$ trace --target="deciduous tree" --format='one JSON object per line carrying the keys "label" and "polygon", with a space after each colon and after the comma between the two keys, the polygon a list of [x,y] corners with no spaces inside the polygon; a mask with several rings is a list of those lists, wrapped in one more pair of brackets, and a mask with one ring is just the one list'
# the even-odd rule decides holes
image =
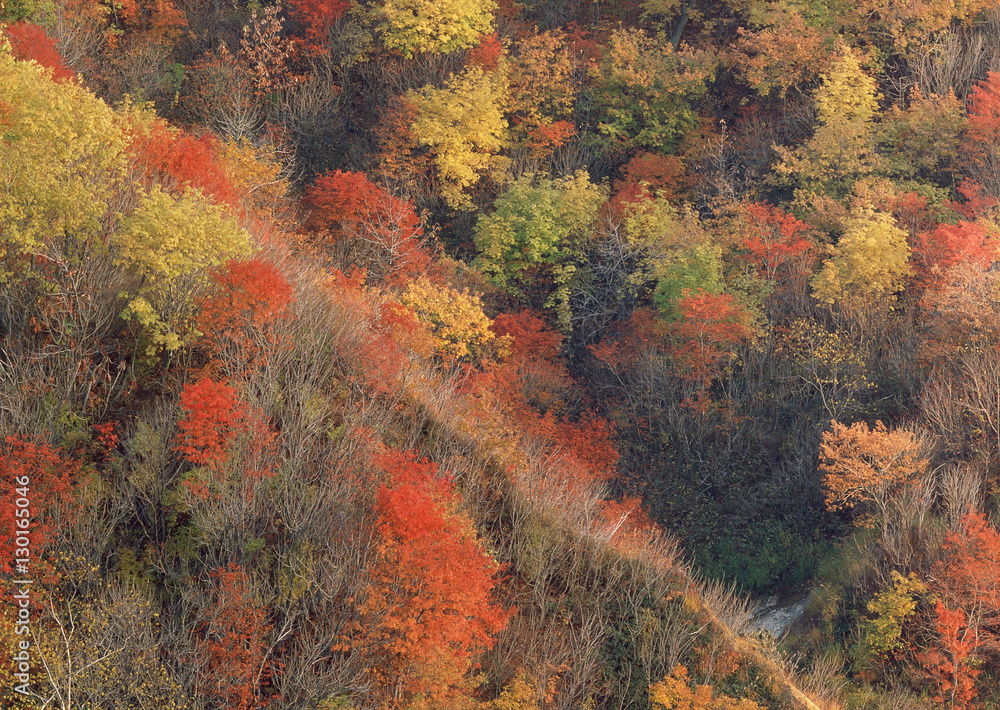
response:
{"label": "deciduous tree", "polygon": [[421,90],[408,92],[406,98],[414,107],[412,130],[415,142],[430,149],[440,184],[440,193],[452,208],[468,208],[472,201],[466,191],[478,183],[482,176],[498,164],[497,154],[505,145],[508,125],[502,114],[502,103],[505,92],[502,79],[497,73],[488,73],[474,65],[447,80],[443,88],[425,86]]}
{"label": "deciduous tree", "polygon": [[497,4],[492,0],[395,0],[381,0],[373,9],[377,25],[381,31],[383,44],[388,48],[398,50],[411,59],[416,53],[431,52],[448,53],[467,48],[476,44],[479,37],[492,31],[493,14]]}
{"label": "deciduous tree", "polygon": [[118,119],[111,109],[80,85],[72,82],[54,83],[50,77],[50,71],[35,63],[16,60],[10,52],[8,43],[4,39],[0,43],[0,104],[3,108],[4,138],[0,143],[0,164],[4,165],[4,188],[0,193],[0,246],[8,271],[19,253],[54,251],[72,257],[103,230],[112,195],[125,173],[125,138]]}
{"label": "deciduous tree", "polygon": [[879,297],[891,297],[904,286],[905,279],[912,272],[909,264],[910,250],[905,233],[897,226],[891,214],[876,211],[870,208],[862,208],[852,214],[842,235],[835,246],[830,248],[831,256],[812,280],[814,295],[823,302],[831,304],[846,300],[862,302]]}
{"label": "deciduous tree", "polygon": [[849,426],[833,421],[831,430],[824,433],[820,449],[820,471],[824,473],[823,484],[828,510],[838,510],[873,506],[878,517],[866,522],[881,524],[892,500],[902,487],[914,482],[924,471],[928,463],[926,458],[922,458],[922,444],[915,434],[902,429],[889,430],[879,420],[873,429],[862,421]]}
{"label": "deciduous tree", "polygon": [[310,210],[306,225],[308,229],[328,231],[334,239],[344,241],[350,261],[367,270],[370,277],[379,278],[396,275],[412,275],[426,271],[430,258],[421,247],[423,229],[412,203],[393,196],[388,190],[372,183],[364,174],[335,170],[322,175],[307,189],[302,202]]}
{"label": "deciduous tree", "polygon": [[661,37],[652,37],[641,31],[619,29],[613,31],[605,56],[593,73],[594,85],[592,99],[596,110],[597,132],[594,141],[618,157],[637,148],[663,153],[673,153],[682,134],[697,125],[697,116],[692,104],[707,92],[707,84],[714,75],[716,61],[709,53],[685,48],[675,49]]}
{"label": "deciduous tree", "polygon": [[382,677],[382,691],[390,698],[410,700],[414,707],[464,708],[469,688],[466,676],[476,655],[492,646],[494,635],[504,628],[511,613],[492,599],[500,566],[483,551],[469,518],[458,509],[459,499],[451,482],[437,475],[437,466],[408,452],[387,451],[376,460],[388,479],[378,492],[379,558],[371,572],[373,584],[361,606],[363,635],[355,643],[372,644],[383,661],[372,672]]}
{"label": "deciduous tree", "polygon": [[875,151],[873,123],[878,110],[878,99],[875,80],[863,70],[857,57],[852,49],[845,47],[827,74],[823,75],[823,83],[816,93],[815,100],[818,124],[812,138],[795,149],[777,148],[783,160],[777,167],[777,173],[784,175],[806,193],[813,193],[839,199],[847,195],[856,180],[873,172],[880,163]]}

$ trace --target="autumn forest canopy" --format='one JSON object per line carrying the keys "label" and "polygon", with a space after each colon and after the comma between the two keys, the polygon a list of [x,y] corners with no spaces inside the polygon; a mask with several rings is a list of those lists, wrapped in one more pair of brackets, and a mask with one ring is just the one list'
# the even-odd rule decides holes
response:
{"label": "autumn forest canopy", "polygon": [[[28,710],[557,710],[966,709],[1000,707],[1000,17],[992,0],[264,0],[0,0],[0,706]],[[755,626],[755,601],[804,597],[804,613],[780,641]]]}

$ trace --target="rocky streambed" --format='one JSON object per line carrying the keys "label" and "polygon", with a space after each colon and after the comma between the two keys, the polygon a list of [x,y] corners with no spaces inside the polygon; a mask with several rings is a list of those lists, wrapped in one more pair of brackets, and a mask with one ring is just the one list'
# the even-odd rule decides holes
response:
{"label": "rocky streambed", "polygon": [[776,639],[780,639],[803,614],[807,606],[809,593],[807,592],[790,598],[768,597],[759,605],[754,613],[752,629],[759,632],[767,631]]}

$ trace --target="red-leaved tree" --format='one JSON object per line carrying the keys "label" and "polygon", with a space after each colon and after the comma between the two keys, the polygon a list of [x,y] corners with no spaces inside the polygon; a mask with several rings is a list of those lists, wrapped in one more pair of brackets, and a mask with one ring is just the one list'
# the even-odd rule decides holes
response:
{"label": "red-leaved tree", "polygon": [[[32,574],[37,573],[39,559],[57,534],[57,528],[52,515],[61,509],[68,510],[73,500],[73,488],[81,474],[80,462],[47,444],[9,436],[0,448],[0,531],[0,572],[12,573],[16,562],[22,562]],[[14,534],[16,530],[28,530],[28,545],[18,545],[16,541],[24,536]],[[26,515],[17,511],[27,511]]]}
{"label": "red-leaved tree", "polygon": [[914,237],[911,262],[914,270],[914,281],[920,289],[935,289],[944,285],[950,269],[960,263],[967,262],[987,269],[998,258],[996,234],[991,234],[983,224],[976,222],[960,221],[956,224],[940,224],[931,232],[918,233]]}
{"label": "red-leaved tree", "polygon": [[500,567],[481,547],[470,518],[459,510],[460,499],[451,481],[437,474],[437,465],[410,452],[388,451],[376,456],[376,463],[386,474],[386,484],[380,487],[377,498],[379,557],[370,572],[372,585],[361,607],[363,633],[354,643],[372,649],[381,659],[374,672],[387,702],[419,697],[434,708],[457,707],[469,689],[466,674],[477,655],[492,646],[494,635],[504,628],[511,613],[496,603],[492,597]]}
{"label": "red-leaved tree", "polygon": [[198,189],[217,204],[235,205],[237,197],[222,162],[217,158],[218,140],[209,134],[196,136],[182,130],[173,130],[164,120],[156,119],[147,125],[133,125],[130,153],[133,166],[147,189],[154,185],[160,185],[163,190],[178,194],[189,188]]}
{"label": "red-leaved tree", "polygon": [[307,189],[302,201],[309,213],[306,225],[308,229],[327,232],[335,240],[346,240],[349,247],[349,255],[372,276],[392,276],[398,273],[414,275],[425,272],[430,261],[429,256],[421,247],[422,227],[412,203],[397,198],[385,189],[370,182],[364,174],[336,170],[325,174]]}
{"label": "red-leaved tree", "polygon": [[968,97],[968,124],[962,149],[967,169],[974,180],[983,186],[987,194],[995,198],[1000,197],[1000,74],[990,71],[986,79],[975,84],[970,91]]}
{"label": "red-leaved tree", "polygon": [[270,349],[281,344],[282,324],[290,318],[290,306],[294,297],[291,285],[274,265],[257,256],[245,261],[233,260],[210,274],[215,288],[201,301],[197,327],[204,335],[202,345],[216,361],[223,360],[228,370],[245,370],[262,361]]}
{"label": "red-leaved tree", "polygon": [[47,34],[44,29],[37,25],[22,21],[6,26],[4,32],[11,45],[12,53],[15,59],[26,61],[35,61],[40,65],[52,70],[52,78],[56,81],[66,81],[71,80],[76,76],[75,72],[65,64],[57,48],[56,40]]}
{"label": "red-leaved tree", "polygon": [[951,708],[967,709],[976,695],[975,680],[979,673],[977,662],[984,653],[1000,653],[1000,533],[989,524],[981,512],[971,510],[961,518],[958,529],[949,532],[943,545],[944,557],[934,566],[928,587],[939,597],[935,609],[934,631],[931,647],[917,653],[916,657],[935,689],[935,700]]}
{"label": "red-leaved tree", "polygon": [[211,604],[203,613],[195,643],[199,664],[197,692],[199,696],[213,699],[213,706],[230,710],[255,710],[268,704],[269,699],[267,689],[272,673],[272,664],[268,656],[268,637],[272,629],[264,607],[253,599],[247,574],[235,562],[211,572]]}
{"label": "red-leaved tree", "polygon": [[301,25],[307,51],[313,53],[317,52],[327,45],[331,28],[344,14],[351,4],[351,0],[288,0],[291,17]]}
{"label": "red-leaved tree", "polygon": [[185,414],[178,424],[180,431],[174,447],[189,463],[218,470],[223,466],[228,456],[227,450],[236,434],[236,427],[245,416],[246,408],[239,400],[235,389],[224,382],[214,382],[208,378],[203,378],[199,382],[185,386],[180,396],[180,404]]}
{"label": "red-leaved tree", "polygon": [[676,303],[680,318],[671,326],[672,346],[670,353],[679,376],[695,388],[688,402],[699,409],[707,403],[707,391],[712,381],[720,375],[723,365],[732,358],[736,347],[751,336],[753,330],[747,325],[748,317],[730,294],[692,293],[685,289],[685,295]]}
{"label": "red-leaved tree", "polygon": [[976,696],[975,681],[980,671],[970,665],[978,642],[977,632],[967,622],[966,613],[961,609],[950,609],[938,599],[936,603],[934,624],[935,644],[925,651],[916,653],[916,657],[927,677],[934,685],[934,701],[953,710],[966,710]]}

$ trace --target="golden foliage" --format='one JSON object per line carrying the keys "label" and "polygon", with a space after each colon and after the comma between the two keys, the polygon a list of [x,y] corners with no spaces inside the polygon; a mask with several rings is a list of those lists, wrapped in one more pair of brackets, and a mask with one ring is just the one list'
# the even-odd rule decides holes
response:
{"label": "golden foliage", "polygon": [[69,82],[55,83],[50,79],[51,71],[31,62],[16,61],[12,56],[7,41],[0,42],[0,228],[0,256],[10,257],[18,252],[39,251],[44,243],[54,243],[69,251],[100,232],[115,190],[125,173],[125,137],[115,113],[81,85]]}
{"label": "golden foliage", "polygon": [[823,482],[827,508],[833,511],[874,504],[883,515],[891,499],[899,489],[915,480],[926,468],[928,460],[921,457],[923,442],[911,432],[899,429],[889,431],[880,420],[873,429],[863,422],[847,426],[833,420],[832,430],[824,433],[820,449],[820,471],[824,473]]}
{"label": "golden foliage", "polygon": [[862,69],[858,59],[849,47],[844,47],[840,58],[823,77],[823,83],[815,97],[818,125],[812,138],[794,150],[776,148],[783,161],[776,168],[779,174],[787,177],[806,191],[840,198],[845,196],[856,178],[872,173],[880,161],[874,150],[873,121],[878,109],[878,98],[875,80]]}
{"label": "golden foliage", "polygon": [[143,197],[134,213],[121,221],[121,230],[112,237],[118,250],[117,261],[143,279],[141,287],[126,309],[126,317],[134,318],[142,325],[150,340],[146,355],[151,355],[161,348],[170,351],[180,348],[199,334],[190,324],[182,323],[190,317],[193,304],[191,289],[193,285],[186,277],[199,278],[202,271],[211,266],[217,266],[232,258],[247,256],[251,250],[249,236],[223,208],[209,203],[195,190],[188,190],[178,198],[155,188]]}
{"label": "golden foliage", "polygon": [[448,359],[466,360],[483,356],[486,352],[486,348],[496,337],[490,327],[493,322],[483,313],[481,299],[475,295],[470,295],[467,288],[460,292],[448,286],[436,286],[425,275],[409,283],[400,298],[401,302],[415,313],[418,319],[429,327],[437,351]]}
{"label": "golden foliage", "polygon": [[434,156],[433,160],[440,182],[441,194],[450,206],[457,209],[471,207],[471,200],[465,191],[476,184],[485,172],[498,165],[496,154],[505,144],[508,125],[501,112],[501,102],[506,89],[499,73],[487,73],[477,66],[471,66],[457,76],[453,75],[440,90],[428,85],[417,91],[409,91],[406,96],[416,109],[411,131],[417,143],[429,147]]}
{"label": "golden foliage", "polygon": [[652,710],[762,710],[760,705],[750,699],[736,699],[723,695],[713,695],[713,687],[706,685],[697,685],[692,689],[689,682],[687,669],[678,665],[671,673],[660,682],[649,685],[649,700]]}
{"label": "golden foliage", "polygon": [[448,53],[474,46],[480,35],[490,33],[493,25],[493,11],[496,6],[493,0],[384,0],[375,10],[378,25],[383,33],[383,42],[387,47],[401,51],[409,59],[417,53],[424,52]]}
{"label": "golden foliage", "polygon": [[862,208],[849,218],[845,232],[831,251],[832,255],[812,281],[814,295],[821,301],[832,304],[847,298],[859,298],[863,300],[892,295],[902,287],[911,270],[909,263],[910,249],[905,232],[897,226],[892,215],[869,208]]}

